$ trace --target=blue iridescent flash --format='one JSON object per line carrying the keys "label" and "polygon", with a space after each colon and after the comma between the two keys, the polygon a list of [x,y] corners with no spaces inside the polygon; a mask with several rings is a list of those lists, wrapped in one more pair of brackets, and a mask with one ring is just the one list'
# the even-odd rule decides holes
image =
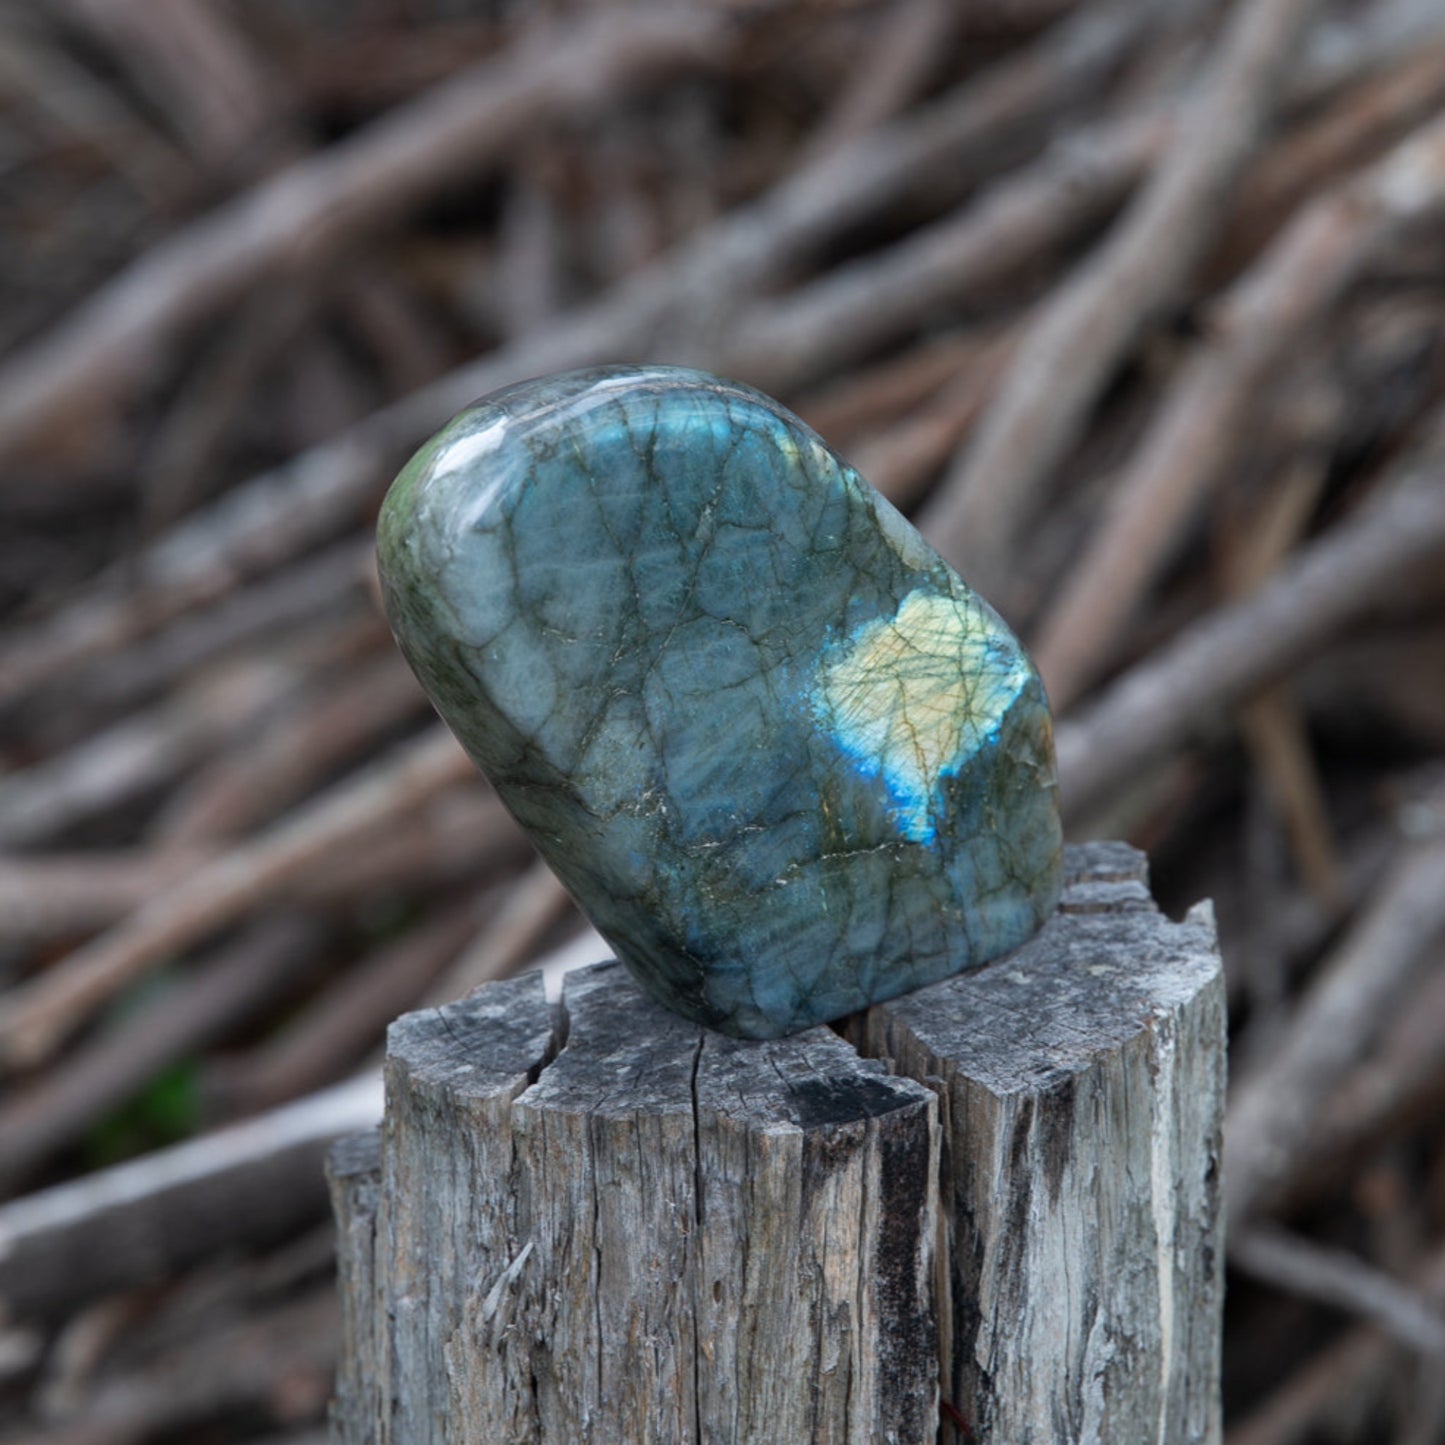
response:
{"label": "blue iridescent flash", "polygon": [[1035,669],[1008,629],[889,504],[794,417],[754,390],[691,370],[654,367],[593,369],[523,384],[485,398],[423,447],[391,488],[378,530],[387,609],[404,652],[440,711],[569,889],[646,989],[678,1012],[728,1032],[760,1038],[789,1033],[985,962],[1023,943],[1055,907],[1061,852],[1049,711]]}

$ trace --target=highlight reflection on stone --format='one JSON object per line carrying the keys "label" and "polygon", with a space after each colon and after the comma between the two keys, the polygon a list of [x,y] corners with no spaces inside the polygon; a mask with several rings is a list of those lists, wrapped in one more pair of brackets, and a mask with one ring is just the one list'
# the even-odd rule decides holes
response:
{"label": "highlight reflection on stone", "polygon": [[1035,669],[1007,628],[891,507],[796,418],[752,389],[689,369],[599,368],[522,384],[491,395],[456,419],[416,455],[390,489],[378,529],[386,608],[405,654],[442,715],[623,962],[654,997],[688,1017],[737,1035],[775,1038],[978,965],[1025,942],[1052,911],[1059,893],[1061,852],[1049,711]]}

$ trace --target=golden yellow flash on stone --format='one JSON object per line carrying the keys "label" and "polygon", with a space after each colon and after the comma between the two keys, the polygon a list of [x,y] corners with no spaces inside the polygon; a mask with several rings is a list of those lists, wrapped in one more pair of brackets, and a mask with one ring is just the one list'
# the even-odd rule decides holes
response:
{"label": "golden yellow flash on stone", "polygon": [[940,782],[985,744],[1029,677],[1016,648],[1005,645],[992,615],[973,603],[919,590],[906,596],[892,617],[872,620],[857,630],[841,656],[823,664],[816,694],[821,720],[863,773],[882,776],[895,802],[898,821],[905,835],[921,843],[933,837],[934,798]]}

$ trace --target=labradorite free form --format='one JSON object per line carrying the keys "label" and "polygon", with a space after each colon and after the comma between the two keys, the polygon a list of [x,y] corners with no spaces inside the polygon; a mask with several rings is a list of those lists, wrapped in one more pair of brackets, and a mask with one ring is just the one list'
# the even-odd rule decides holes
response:
{"label": "labradorite free form", "polygon": [[385,605],[400,644],[438,710],[621,960],[653,997],[689,1018],[748,1038],[784,1035],[986,962],[1024,942],[1054,909],[1060,885],[1061,847],[1049,712],[1036,671],[1012,634],[899,514],[798,419],[758,392],[696,371],[658,367],[587,370],[522,384],[485,397],[424,446],[391,487],[378,527]]}

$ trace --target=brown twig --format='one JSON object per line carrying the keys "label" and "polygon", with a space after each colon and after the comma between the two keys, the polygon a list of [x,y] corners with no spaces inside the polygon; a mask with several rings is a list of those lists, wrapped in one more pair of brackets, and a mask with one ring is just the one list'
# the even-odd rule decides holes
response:
{"label": "brown twig", "polygon": [[1037,659],[1055,705],[1065,710],[1096,675],[1110,643],[1138,603],[1206,487],[1223,472],[1270,377],[1365,264],[1406,225],[1445,205],[1445,122],[1439,121],[1416,133],[1363,176],[1314,202],[1227,296],[1219,310],[1218,340],[1196,355],[1114,489],[1109,513],[1054,600],[1037,644]]}
{"label": "brown twig", "polygon": [[861,473],[895,505],[907,511],[987,407],[1014,345],[1014,337],[1007,333],[982,343],[978,352],[930,401],[884,434],[863,440],[853,451],[854,460]]}
{"label": "brown twig", "polygon": [[0,779],[0,846],[13,847],[41,843],[108,809],[141,796],[184,771],[219,742],[255,726],[301,682],[295,672],[281,663],[253,661],[230,667],[218,677],[198,677],[187,689],[150,711],[132,715],[74,747],[56,753],[41,762]]}
{"label": "brown twig", "polygon": [[252,137],[276,116],[277,102],[272,74],[220,12],[195,0],[155,0],[140,8],[113,0],[62,0],[62,8],[114,53],[124,66],[133,70],[152,100],[173,117],[172,129],[199,158],[215,162],[233,159]]}
{"label": "brown twig", "polygon": [[332,1285],[312,1286],[297,1299],[270,1306],[195,1338],[183,1338],[145,1368],[101,1382],[82,1408],[69,1417],[3,1440],[3,1445],[141,1445],[167,1435],[184,1437],[227,1412],[273,1411],[289,1396],[301,1398],[312,1415],[323,1410],[335,1366],[339,1328],[339,1309]]}
{"label": "brown twig", "polygon": [[439,790],[471,776],[472,765],[448,733],[437,729],[399,748],[355,778],[345,779],[257,838],[212,862],[169,894],[149,901],[137,914],[70,955],[34,981],[11,992],[0,1016],[0,1059],[12,1066],[39,1063],[98,1006],[169,953],[181,950],[279,891],[299,865],[333,850],[353,845],[358,836],[413,808]]}
{"label": "brown twig", "polygon": [[[1240,709],[1240,726],[1253,761],[1283,819],[1298,870],[1323,906],[1338,912],[1343,899],[1343,882],[1319,771],[1312,754],[1301,711],[1287,690],[1276,686],[1260,693]],[[1238,598],[1247,596],[1272,574],[1303,535],[1327,480],[1324,458],[1308,452],[1291,465],[1248,516],[1233,525],[1223,560],[1226,595]]]}
{"label": "brown twig", "polygon": [[1359,85],[1348,90],[1323,114],[1266,152],[1247,177],[1209,270],[1228,276],[1253,257],[1291,214],[1321,187],[1373,161],[1381,149],[1396,143],[1405,132],[1429,120],[1445,98],[1445,39],[1436,34],[1420,49],[1410,49],[1378,74],[1367,74]]}
{"label": "brown twig", "polygon": [[152,534],[175,521],[195,505],[201,480],[210,469],[229,431],[235,428],[258,388],[263,372],[285,346],[297,342],[319,299],[300,287],[282,282],[239,315],[229,327],[219,348],[186,377],[165,424],[148,448],[143,465],[143,516],[147,531]]}
{"label": "brown twig", "polygon": [[[1400,1352],[1389,1334],[1373,1326],[1356,1327],[1311,1358],[1279,1387],[1265,1402],[1232,1427],[1226,1437],[1226,1445],[1305,1445],[1325,1423],[1349,1431],[1349,1422],[1371,1419]],[[1416,1289],[1438,1310],[1445,1297],[1445,1251],[1437,1246],[1412,1271]],[[1420,1370],[1438,1379],[1439,1357],[1420,1361]],[[1424,1445],[1435,1436],[1410,1437],[1410,1445]]]}
{"label": "brown twig", "polygon": [[1236,1084],[1228,1112],[1225,1151],[1226,1196],[1232,1228],[1243,1228],[1260,1210],[1268,1208],[1313,1142],[1313,1120],[1323,1100],[1373,1040],[1445,925],[1445,843],[1437,838],[1410,849],[1397,864],[1370,908],[1349,930],[1294,1011],[1287,1033],[1253,1075]]}
{"label": "brown twig", "polygon": [[570,897],[545,862],[537,861],[514,887],[502,908],[452,968],[428,994],[427,1003],[438,1006],[455,1000],[487,982],[506,977],[519,969],[572,904]]}
{"label": "brown twig", "polygon": [[1305,1445],[1322,1421],[1339,1422],[1343,1411],[1349,1419],[1363,1417],[1393,1358],[1392,1341],[1383,1331],[1373,1328],[1361,1328],[1351,1331],[1315,1355],[1284,1382],[1269,1399],[1226,1432],[1225,1445]]}
{"label": "brown twig", "polygon": [[0,1299],[11,1317],[55,1319],[83,1299],[166,1279],[232,1245],[273,1243],[324,1216],[327,1201],[321,1162],[335,1138],[377,1125],[383,1096],[379,1076],[367,1075],[256,1118],[0,1206]]}
{"label": "brown twig", "polygon": [[187,164],[180,151],[103,85],[45,40],[38,27],[20,11],[8,11],[0,22],[4,43],[0,47],[0,81],[10,95],[18,94],[31,101],[54,128],[81,139],[110,161],[148,201],[161,206],[170,205],[181,188]]}
{"label": "brown twig", "polygon": [[1166,125],[1147,113],[1073,134],[1026,170],[1002,181],[954,215],[917,230],[888,250],[839,268],[781,302],[774,300],[744,316],[736,328],[737,340],[722,347],[721,369],[770,390],[785,392],[815,380],[823,371],[853,362],[937,315],[942,309],[998,284],[1032,259],[1078,234],[1119,202],[1166,142]]}
{"label": "brown twig", "polygon": [[1359,1316],[1381,1326],[1398,1341],[1421,1354],[1445,1357],[1445,1316],[1432,1301],[1345,1251],[1327,1248],[1271,1225],[1252,1224],[1230,1240],[1230,1263],[1255,1279]]}
{"label": "brown twig", "polygon": [[993,333],[970,328],[928,336],[906,350],[875,363],[854,368],[840,378],[798,398],[793,405],[798,415],[833,447],[846,453],[857,438],[901,423],[907,414],[924,404],[961,371],[968,371],[996,339]]}
{"label": "brown twig", "polygon": [[292,638],[299,627],[330,623],[339,616],[354,619],[365,604],[366,586],[375,579],[374,539],[370,535],[344,539],[251,586],[233,590],[210,609],[183,612],[166,631],[130,646],[156,623],[146,612],[148,599],[144,591],[117,590],[112,599],[112,632],[108,641],[98,633],[86,641],[50,633],[60,650],[59,657],[34,656],[36,676],[63,670],[77,653],[92,660],[83,673],[66,679],[68,696],[81,706],[103,712],[129,706],[172,685],[220,655],[274,634]]}
{"label": "brown twig", "polygon": [[537,336],[499,350],[378,411],[354,428],[239,487],[88,588],[58,612],[0,644],[0,705],[227,592],[241,579],[282,564],[360,519],[374,500],[389,462],[479,395],[525,375],[679,349],[666,334],[708,337],[720,323],[716,312],[771,284],[834,235],[921,188],[945,203],[1028,147],[1058,114],[1088,97],[1150,23],[1144,7],[1123,5],[1064,22],[1016,60],[996,68],[906,120],[850,143],[735,212],[591,305],[563,316]]}
{"label": "brown twig", "polygon": [[209,852],[189,849],[171,851],[126,849],[117,851],[50,854],[32,858],[0,855],[0,942],[35,944],[87,935],[139,907],[144,900],[165,892],[210,859]]}
{"label": "brown twig", "polygon": [[447,908],[392,943],[374,950],[289,1020],[283,1031],[241,1060],[225,1060],[215,1072],[214,1098],[227,1115],[246,1114],[271,1108],[334,1081],[371,1049],[380,1047],[388,1023],[414,1005],[475,935],[483,908],[478,900],[471,899]]}
{"label": "brown twig", "polygon": [[947,0],[910,0],[880,16],[884,31],[877,45],[859,49],[860,67],[829,115],[815,128],[797,161],[803,167],[837,149],[845,141],[870,131],[905,107],[927,80],[960,20]]}
{"label": "brown twig", "polygon": [[1314,8],[1313,0],[1261,0],[1235,12],[1211,72],[1181,119],[1172,148],[1162,156],[1147,187],[1096,256],[1054,293],[1023,341],[999,396],[958,470],[923,515],[924,525],[944,554],[961,563],[985,593],[1003,593],[1009,559],[1055,465],[1077,438],[1089,410],[1141,331],[1177,300],[1222,217],[1229,192],[1266,126],[1281,79],[1293,63],[1297,42]]}
{"label": "brown twig", "polygon": [[444,337],[437,335],[402,276],[378,265],[359,262],[341,284],[339,300],[368,343],[372,357],[392,392],[403,393],[428,383],[446,371],[452,357]]}
{"label": "brown twig", "polygon": [[1240,707],[1239,724],[1255,766],[1260,770],[1275,806],[1282,815],[1297,868],[1323,906],[1336,917],[1342,909],[1344,891],[1324,791],[1301,711],[1284,688],[1270,688]]}
{"label": "brown twig", "polygon": [[445,182],[497,158],[507,144],[559,110],[586,108],[610,90],[715,60],[721,37],[717,18],[698,11],[637,9],[609,12],[589,22],[529,36],[517,52],[461,74],[362,132],[266,181],[150,250],[47,337],[18,354],[0,370],[0,455],[75,408],[138,380],[142,361],[182,328],[270,273],[317,265],[349,239],[418,204]]}
{"label": "brown twig", "polygon": [[500,873],[512,871],[532,856],[530,845],[499,799],[475,775],[357,842],[354,847],[326,854],[286,887],[297,901],[334,906],[388,892],[445,887],[469,881],[479,887]]}
{"label": "brown twig", "polygon": [[1302,83],[1292,87],[1288,99],[1290,105],[1307,109],[1331,103],[1344,89],[1394,67],[1402,58],[1435,45],[1442,36],[1442,15],[1434,0],[1388,0],[1359,12],[1329,15],[1311,32],[1306,52],[1307,70]]}
{"label": "brown twig", "polygon": [[254,744],[226,750],[213,764],[176,791],[152,832],[162,848],[237,836],[263,819],[276,815],[315,785],[317,781],[367,752],[378,741],[426,708],[426,697],[397,653],[391,649],[369,666],[352,666],[337,682],[327,678],[314,696],[288,716],[281,727],[261,734]]}
{"label": "brown twig", "polygon": [[250,927],[164,998],[91,1041],[66,1060],[65,1067],[51,1071],[0,1104],[0,1187],[9,1187],[136,1091],[168,1065],[241,1025],[296,980],[320,938],[316,925],[282,913]]}
{"label": "brown twig", "polygon": [[1353,522],[1303,549],[1291,564],[1257,594],[1205,617],[1123,676],[1076,716],[1062,721],[1056,735],[1065,813],[1072,819],[1084,818],[1115,790],[1146,767],[1201,733],[1221,712],[1299,664],[1382,603],[1409,590],[1445,553],[1445,499],[1432,478],[1440,456],[1438,438],[1404,467],[1404,479],[1389,486]]}
{"label": "brown twig", "polygon": [[1438,1119],[1445,1100],[1445,971],[1438,970],[1411,994],[1409,1007],[1399,1011],[1388,1024],[1371,1056],[1350,1070],[1320,1102],[1313,1120],[1309,1153],[1297,1155],[1278,1180],[1275,1191],[1287,1207],[1294,1209],[1320,1194],[1321,1190],[1346,1178],[1405,1132]]}
{"label": "brown twig", "polygon": [[[351,847],[320,855],[277,884],[274,899],[281,904],[312,908],[346,907],[359,898],[450,886],[469,880],[481,883],[529,858],[529,845],[499,800],[477,776],[353,843]],[[22,857],[0,855],[0,943],[36,944],[75,939],[117,922],[152,899],[169,893],[215,861],[220,848],[192,846],[177,850],[129,848],[56,853]]]}

